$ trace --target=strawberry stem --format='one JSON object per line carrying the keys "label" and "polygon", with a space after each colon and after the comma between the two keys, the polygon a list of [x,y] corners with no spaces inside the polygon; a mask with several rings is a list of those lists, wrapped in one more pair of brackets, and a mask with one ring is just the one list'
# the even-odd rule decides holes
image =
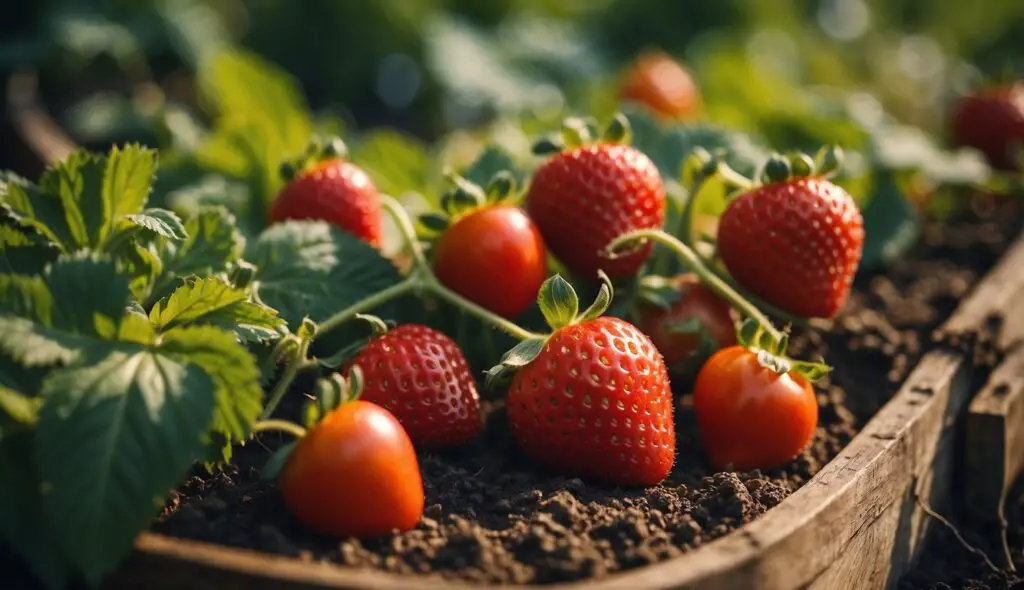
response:
{"label": "strawberry stem", "polygon": [[289,361],[281,378],[275,386],[270,395],[267,403],[261,415],[261,420],[266,420],[273,414],[283,397],[287,392],[298,373],[303,367],[307,365],[307,355],[311,339],[305,338],[299,341],[298,345]]}
{"label": "strawberry stem", "polygon": [[302,438],[307,434],[307,430],[299,425],[284,420],[270,419],[268,420],[261,420],[255,423],[252,429],[254,435],[260,432],[275,431],[282,432],[293,435],[297,438]]}
{"label": "strawberry stem", "polygon": [[743,296],[721,277],[705,265],[693,249],[675,237],[661,230],[649,229],[633,230],[616,238],[608,245],[607,252],[613,253],[628,244],[645,240],[651,240],[664,246],[681,259],[702,281],[744,315],[753,319],[763,326],[774,338],[779,339],[783,336],[772,324],[764,313]]}

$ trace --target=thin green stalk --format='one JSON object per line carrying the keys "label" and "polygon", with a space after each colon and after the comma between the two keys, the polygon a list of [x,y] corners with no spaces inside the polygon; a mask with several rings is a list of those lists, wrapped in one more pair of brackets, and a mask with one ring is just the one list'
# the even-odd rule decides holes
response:
{"label": "thin green stalk", "polygon": [[508,320],[499,316],[454,292],[443,285],[431,276],[424,285],[424,290],[433,294],[468,313],[520,340],[538,337],[539,335],[527,330]]}
{"label": "thin green stalk", "polygon": [[271,419],[261,420],[255,423],[252,429],[253,435],[260,432],[275,431],[284,432],[292,435],[298,438],[304,437],[307,433],[306,429],[294,423],[283,420]]}
{"label": "thin green stalk", "polygon": [[743,314],[754,319],[764,327],[774,338],[778,339],[782,336],[766,316],[755,306],[712,270],[703,264],[699,256],[688,246],[673,236],[661,230],[643,229],[633,231],[618,237],[609,245],[608,250],[614,252],[628,243],[646,239],[662,244],[684,261],[687,265],[700,279],[720,296],[731,304]]}
{"label": "thin green stalk", "polygon": [[300,369],[306,365],[308,349],[310,344],[309,340],[301,340],[294,356],[290,359],[281,378],[275,386],[270,395],[268,402],[261,415],[261,420],[267,420],[274,412],[293,382]]}
{"label": "thin green stalk", "polygon": [[398,297],[421,287],[423,281],[415,271],[400,282],[376,293],[365,299],[359,301],[336,313],[319,325],[318,333],[325,333],[336,328],[356,315],[370,310]]}

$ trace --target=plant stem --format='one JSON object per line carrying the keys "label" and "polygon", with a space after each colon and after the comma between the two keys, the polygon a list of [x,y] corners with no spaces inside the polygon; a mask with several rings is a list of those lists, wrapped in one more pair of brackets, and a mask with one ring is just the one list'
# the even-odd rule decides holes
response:
{"label": "plant stem", "polygon": [[265,419],[255,423],[252,429],[253,434],[269,431],[276,431],[288,433],[298,438],[304,437],[307,433],[306,429],[298,425],[284,420],[272,419]]}
{"label": "plant stem", "polygon": [[403,242],[404,247],[410,251],[413,257],[412,264],[413,272],[417,269],[430,269],[422,248],[417,238],[412,222],[403,206],[395,199],[388,195],[380,195],[381,207],[388,213],[397,226]]}
{"label": "plant stem", "polygon": [[755,306],[712,270],[703,264],[699,256],[688,246],[673,236],[661,230],[647,229],[633,231],[618,237],[608,247],[608,251],[614,251],[628,243],[646,239],[662,244],[684,261],[690,269],[694,273],[720,296],[745,315],[754,319],[775,338],[779,339],[781,335],[766,316]]}
{"label": "plant stem", "polygon": [[271,393],[268,401],[260,417],[261,421],[266,420],[273,414],[282,399],[287,392],[299,371],[302,367],[306,365],[306,358],[310,344],[309,340],[301,340],[295,354],[289,361],[281,378],[275,386]]}
{"label": "plant stem", "polygon": [[443,285],[431,275],[423,286],[426,291],[435,295],[460,309],[501,330],[520,341],[540,336],[508,320],[499,316],[454,292]]}
{"label": "plant stem", "polygon": [[418,277],[414,268],[414,272],[401,281],[374,294],[365,299],[359,301],[336,313],[319,325],[318,333],[325,333],[334,329],[352,318],[357,314],[362,313],[416,289],[422,285],[422,279]]}

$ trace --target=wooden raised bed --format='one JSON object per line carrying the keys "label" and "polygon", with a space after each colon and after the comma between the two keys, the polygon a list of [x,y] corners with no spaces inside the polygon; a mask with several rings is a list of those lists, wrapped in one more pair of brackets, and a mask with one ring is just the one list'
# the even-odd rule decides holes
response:
{"label": "wooden raised bed", "polygon": [[[946,508],[951,500],[958,420],[963,417],[972,393],[973,360],[958,350],[938,349],[925,355],[894,396],[826,467],[780,504],[741,529],[675,559],[591,581],[553,585],[549,588],[638,589],[700,588],[705,589],[791,588],[860,589],[892,587],[916,558],[926,535],[935,522],[927,512]],[[353,589],[357,588],[426,590],[470,586],[465,583],[365,571],[146,533],[138,538],[135,551],[105,586],[111,588],[248,590]],[[952,334],[983,333],[990,328],[991,318],[1003,315],[1015,295],[1024,291],[1024,240],[1022,236],[942,327]],[[1004,321],[1001,338],[1024,338],[1024,321]],[[45,160],[52,156],[48,150],[35,150]]]}

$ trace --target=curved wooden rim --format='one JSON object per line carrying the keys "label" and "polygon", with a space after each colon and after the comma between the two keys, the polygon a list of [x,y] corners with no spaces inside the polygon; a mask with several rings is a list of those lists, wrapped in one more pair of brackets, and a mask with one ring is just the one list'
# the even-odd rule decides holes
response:
{"label": "curved wooden rim", "polygon": [[[646,588],[790,588],[812,586],[832,587],[838,579],[845,585],[889,585],[891,572],[864,571],[860,562],[829,574],[853,546],[874,550],[901,552],[900,560],[908,561],[927,529],[927,522],[914,507],[944,494],[949,460],[949,427],[970,398],[970,364],[956,352],[936,349],[925,356],[893,397],[825,468],[783,502],[743,528],[677,558],[600,579],[546,586],[553,589],[571,590],[585,586],[599,590]],[[139,536],[133,555],[108,582],[110,588],[173,588],[189,581],[193,587],[254,589],[349,588],[431,590],[454,587],[478,587],[467,583],[354,569],[329,563],[313,563],[282,556],[169,537],[147,532]],[[35,74],[21,71],[8,80],[7,98],[16,131],[45,164],[60,160],[76,148],[74,143],[37,103]],[[1024,292],[1024,241],[1021,237],[943,326],[948,332],[969,331]],[[884,537],[872,537],[872,529],[895,513],[899,522],[886,523]]]}

